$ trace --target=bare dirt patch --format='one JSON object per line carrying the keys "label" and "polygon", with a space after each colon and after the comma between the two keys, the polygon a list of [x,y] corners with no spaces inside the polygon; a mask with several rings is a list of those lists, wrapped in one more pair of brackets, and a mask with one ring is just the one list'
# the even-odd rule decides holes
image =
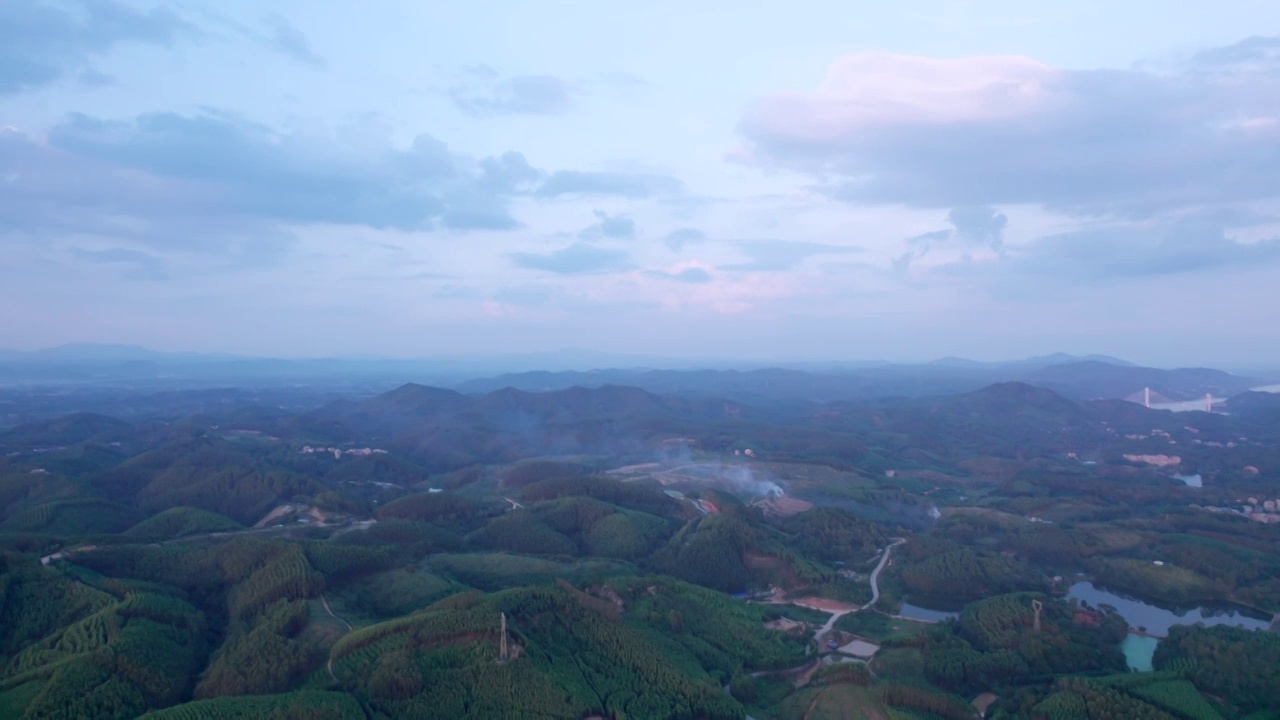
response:
{"label": "bare dirt patch", "polygon": [[254,525],[254,528],[261,528],[265,527],[273,521],[298,509],[295,505],[288,504],[277,506]]}
{"label": "bare dirt patch", "polygon": [[797,605],[830,613],[846,613],[856,611],[860,607],[847,604],[839,601],[826,598],[812,597],[805,597],[791,600],[791,603]]}
{"label": "bare dirt patch", "polygon": [[767,629],[784,632],[790,632],[804,627],[805,623],[783,617],[775,620],[764,623],[764,627]]}
{"label": "bare dirt patch", "polygon": [[812,509],[814,504],[804,500],[784,495],[759,502],[758,505],[766,514],[784,517],[790,517]]}

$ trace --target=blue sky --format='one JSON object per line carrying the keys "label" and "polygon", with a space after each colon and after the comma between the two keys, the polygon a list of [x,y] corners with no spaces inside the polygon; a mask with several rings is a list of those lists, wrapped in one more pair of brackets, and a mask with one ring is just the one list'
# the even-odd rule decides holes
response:
{"label": "blue sky", "polygon": [[306,356],[362,353],[394,356],[541,351],[567,347],[669,356],[831,359],[1007,358],[1053,351],[1106,352],[1158,364],[1280,364],[1280,289],[1280,5],[1264,0],[1197,2],[814,2],[374,2],[85,2],[0,3],[0,233],[8,260],[0,266],[0,347],[29,348],[79,341],[136,343],[158,348]]}

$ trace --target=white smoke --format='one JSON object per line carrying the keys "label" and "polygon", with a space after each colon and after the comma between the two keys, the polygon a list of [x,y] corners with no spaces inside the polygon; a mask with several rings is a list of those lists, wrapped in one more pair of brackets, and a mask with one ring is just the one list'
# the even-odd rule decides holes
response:
{"label": "white smoke", "polygon": [[757,478],[750,467],[744,466],[733,466],[723,469],[720,475],[731,484],[732,489],[740,493],[758,497],[778,497],[785,494],[784,489],[775,482]]}

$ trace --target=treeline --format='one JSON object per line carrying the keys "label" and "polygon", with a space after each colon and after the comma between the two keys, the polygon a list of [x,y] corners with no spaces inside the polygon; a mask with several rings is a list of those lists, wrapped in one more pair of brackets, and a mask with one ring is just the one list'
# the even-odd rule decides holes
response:
{"label": "treeline", "polygon": [[1242,715],[1257,711],[1280,708],[1280,634],[1228,627],[1173,626],[1168,636],[1157,645],[1153,662],[1157,669],[1181,669],[1200,690],[1223,699],[1238,709]]}
{"label": "treeline", "polygon": [[1009,592],[1040,589],[1045,585],[1041,574],[1025,562],[996,553],[979,551],[943,538],[925,536],[915,538],[897,551],[901,560],[897,560],[894,574],[906,589],[908,598],[925,606],[946,609],[956,609],[969,602]]}
{"label": "treeline", "polygon": [[504,507],[498,502],[482,502],[453,492],[409,494],[379,507],[377,514],[379,519],[391,519],[410,520],[431,523],[456,533],[465,533],[478,528],[489,518],[499,514]]}
{"label": "treeline", "polygon": [[846,510],[830,507],[821,507],[784,519],[777,525],[792,535],[791,546],[802,554],[827,562],[853,562],[867,559],[889,543],[882,526],[857,517]]}
{"label": "treeline", "polygon": [[242,524],[222,515],[192,507],[179,506],[165,510],[142,521],[127,530],[124,534],[129,537],[143,540],[152,539],[171,539],[195,535],[235,531],[245,528]]}
{"label": "treeline", "polygon": [[683,509],[680,503],[650,485],[632,482],[623,482],[610,477],[577,475],[572,477],[558,477],[542,479],[522,487],[518,498],[524,503],[534,503],[571,497],[591,498],[624,508],[661,517],[676,517],[681,515]]}
{"label": "treeline", "polygon": [[173,595],[127,589],[118,596],[86,586],[47,569],[9,561],[0,580],[0,600],[3,604],[3,641],[5,654],[13,653],[0,676],[0,694],[12,693],[29,697],[22,717],[31,719],[77,717],[132,719],[148,710],[174,704],[186,697],[208,654],[208,627],[203,612]]}
{"label": "treeline", "polygon": [[[130,546],[110,547],[76,555],[76,562],[104,574],[159,583],[179,588],[223,624],[218,638],[222,643],[199,690],[201,697],[258,692],[276,692],[288,686],[313,659],[294,637],[306,621],[306,604],[298,602],[316,596],[324,589],[327,574],[335,581],[359,572],[374,572],[390,558],[389,550],[323,543],[302,544],[252,537],[238,537],[222,543],[194,545]],[[315,569],[312,560],[327,572]]]}
{"label": "treeline", "polygon": [[[512,589],[486,597],[462,595],[409,616],[352,632],[333,647],[334,669],[343,686],[366,698],[375,710],[395,717],[538,717],[577,718],[591,713],[633,718],[738,718],[743,711],[701,668],[698,660],[678,644],[661,643],[656,636],[617,617],[613,603],[564,586]],[[508,641],[516,657],[498,663],[500,612],[508,617]]]}
{"label": "treeline", "polygon": [[697,659],[699,666],[722,681],[739,671],[772,670],[794,667],[805,660],[803,640],[763,628],[769,607],[745,603],[699,586],[661,577],[616,578],[604,584],[623,599],[628,609],[627,619],[651,634],[657,643],[675,643]]}
{"label": "treeline", "polygon": [[1032,709],[1032,717],[1045,720],[1178,720],[1178,717],[1104,684],[1081,678],[1061,678],[1055,685],[1055,691]]}
{"label": "treeline", "polygon": [[522,553],[552,555],[592,556],[631,560],[647,556],[657,548],[672,532],[671,524],[663,518],[635,511],[624,510],[617,506],[587,497],[571,497],[538,503],[530,507],[516,510],[491,520],[468,539],[480,547]]}
{"label": "treeline", "polygon": [[683,580],[725,592],[733,593],[750,589],[762,589],[771,584],[809,585],[836,580],[834,572],[813,563],[788,546],[785,535],[763,524],[749,520],[747,515],[721,513],[704,516],[687,524],[651,557],[651,564],[655,570]]}
{"label": "treeline", "polygon": [[[1092,621],[1076,623],[1074,606],[1036,593],[1018,593],[993,597],[967,605],[957,621],[938,626],[918,637],[886,643],[918,647],[924,655],[924,675],[930,682],[949,691],[967,695],[987,690],[1028,684],[1065,673],[1120,671],[1126,666],[1117,645],[1125,633],[1125,622],[1116,616],[1106,616],[1096,627]],[[1034,629],[1033,599],[1043,602],[1040,632]]]}
{"label": "treeline", "polygon": [[146,720],[366,720],[367,716],[360,704],[353,696],[337,692],[305,690],[284,694],[261,696],[233,697],[196,701],[148,713],[142,716]]}

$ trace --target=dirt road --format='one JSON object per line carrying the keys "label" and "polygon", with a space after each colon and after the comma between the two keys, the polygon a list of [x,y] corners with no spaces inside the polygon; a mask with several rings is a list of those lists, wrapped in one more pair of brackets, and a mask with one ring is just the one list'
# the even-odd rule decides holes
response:
{"label": "dirt road", "polygon": [[[354,627],[347,621],[334,613],[324,594],[320,593],[320,599],[325,610],[332,617],[345,625],[349,633]],[[332,653],[330,653],[326,667],[328,673],[332,681],[336,683],[338,680],[333,670],[333,660]]]}

